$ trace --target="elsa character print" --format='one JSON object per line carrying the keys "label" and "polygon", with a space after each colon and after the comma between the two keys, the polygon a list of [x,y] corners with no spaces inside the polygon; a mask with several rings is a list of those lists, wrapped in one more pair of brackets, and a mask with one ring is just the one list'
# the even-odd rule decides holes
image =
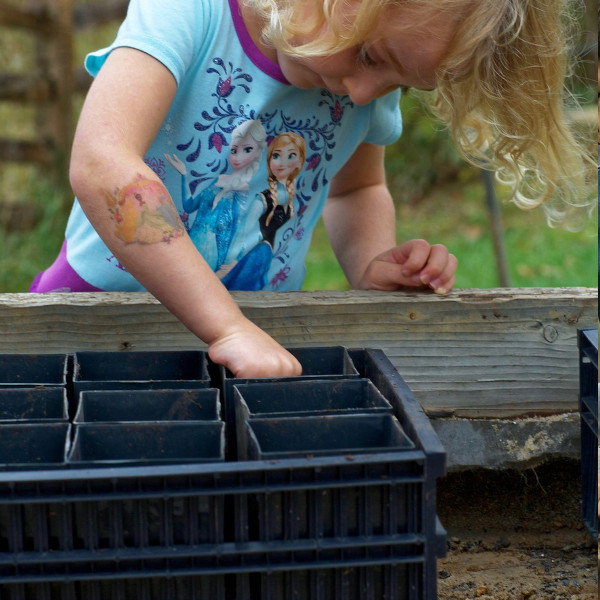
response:
{"label": "elsa character print", "polygon": [[304,164],[306,156],[306,147],[303,137],[293,132],[285,132],[275,137],[270,144],[267,152],[268,188],[256,196],[262,205],[262,213],[258,220],[262,240],[229,269],[227,274],[222,277],[222,281],[229,290],[258,290],[266,288],[268,272],[272,262],[276,233],[294,214],[293,202],[295,195],[296,179]]}
{"label": "elsa character print", "polygon": [[225,262],[233,238],[240,223],[240,215],[244,212],[248,199],[249,182],[258,170],[266,144],[266,132],[260,120],[246,120],[232,131],[230,147],[229,162],[233,169],[233,173],[220,175],[214,183],[195,196],[186,196],[186,168],[182,161],[175,155],[165,157],[168,161],[182,176],[182,190],[183,208],[187,214],[196,213],[194,221],[189,231],[190,238],[213,270],[217,271]]}

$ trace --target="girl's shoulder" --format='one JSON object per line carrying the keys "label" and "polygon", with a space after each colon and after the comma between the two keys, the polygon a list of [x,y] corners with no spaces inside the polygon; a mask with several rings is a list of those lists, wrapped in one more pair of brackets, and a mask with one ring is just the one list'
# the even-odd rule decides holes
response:
{"label": "girl's shoulder", "polygon": [[168,0],[130,0],[126,17],[120,27],[116,37],[111,45],[91,53],[86,57],[85,66],[92,76],[96,75],[113,49],[125,46],[140,50],[155,58],[169,69],[179,84],[187,71],[214,40],[225,40],[229,33],[228,24],[232,23],[229,3],[221,0],[204,0],[200,2],[193,0],[179,0],[175,2]]}

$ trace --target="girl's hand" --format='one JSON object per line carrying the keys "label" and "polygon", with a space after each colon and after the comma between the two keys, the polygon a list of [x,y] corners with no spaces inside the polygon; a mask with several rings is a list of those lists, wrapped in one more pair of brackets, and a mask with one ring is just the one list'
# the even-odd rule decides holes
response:
{"label": "girl's hand", "polygon": [[452,288],[455,281],[455,274],[458,262],[455,256],[449,253],[448,249],[441,244],[431,245],[422,238],[408,241],[385,252],[374,258],[367,268],[360,282],[359,289],[373,289],[385,291],[390,291],[408,287],[424,287],[431,288],[436,294],[447,294]]}
{"label": "girl's hand", "polygon": [[231,371],[235,377],[273,377],[296,376],[301,375],[302,369],[296,358],[281,346],[265,332],[246,319],[241,326],[233,329],[224,336],[212,341],[208,346],[208,354],[212,361],[222,365]]}

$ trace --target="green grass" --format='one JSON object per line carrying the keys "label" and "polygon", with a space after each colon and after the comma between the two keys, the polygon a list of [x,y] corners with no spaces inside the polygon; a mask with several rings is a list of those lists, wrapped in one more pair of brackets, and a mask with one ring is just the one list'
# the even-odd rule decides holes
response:
{"label": "green grass", "polygon": [[[499,277],[483,186],[475,179],[465,184],[455,183],[434,188],[423,199],[409,204],[401,203],[397,208],[397,226],[399,242],[416,237],[422,237],[433,243],[443,243],[457,256],[459,263],[455,288],[491,288],[499,286]],[[502,203],[505,253],[509,269],[509,284],[514,287],[597,287],[597,233],[595,217],[591,219],[584,229],[575,233],[548,227],[542,210],[524,211],[511,204]],[[347,282],[330,248],[322,222],[315,231],[307,263],[307,275],[304,290],[331,290],[348,289]]]}
{"label": "green grass", "polygon": [[[6,217],[0,224],[0,232],[3,224],[6,230],[1,232],[0,273],[0,293],[27,291],[31,282],[37,273],[49,266],[57,255],[63,241],[67,215],[65,211],[65,193],[58,190],[41,177],[32,187],[33,196],[27,204],[22,202],[13,204],[18,209],[12,211],[12,217],[8,223]],[[27,224],[33,222],[33,227]]]}

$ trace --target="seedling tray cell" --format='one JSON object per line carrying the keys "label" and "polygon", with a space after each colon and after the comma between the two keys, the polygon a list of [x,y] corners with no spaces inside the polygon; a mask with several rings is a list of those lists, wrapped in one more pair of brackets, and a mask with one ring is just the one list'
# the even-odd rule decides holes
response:
{"label": "seedling tray cell", "polygon": [[0,469],[51,468],[64,465],[65,455],[68,450],[70,438],[70,424],[65,422],[52,422],[48,423],[32,422],[34,423],[0,424]]}
{"label": "seedling tray cell", "polygon": [[174,422],[104,423],[83,423],[75,425],[75,433],[72,447],[68,457],[68,462],[74,465],[87,466],[138,464],[200,462],[211,462],[224,460],[225,442],[223,422],[180,421]]}
{"label": "seedling tray cell", "polygon": [[55,386],[32,388],[0,388],[0,424],[7,423],[61,421],[68,421],[68,405],[65,387]]}
{"label": "seedling tray cell", "polygon": [[277,458],[302,457],[324,455],[367,453],[411,450],[415,446],[406,435],[395,417],[388,415],[354,414],[356,415],[275,418],[255,418],[246,423],[248,444],[247,460],[265,460]]}
{"label": "seedling tray cell", "polygon": [[220,411],[219,390],[212,388],[201,388],[188,390],[138,390],[86,391],[80,393],[77,411],[74,418],[74,423],[93,422],[130,422],[153,421],[181,421],[216,420],[220,419]]}
{"label": "seedling tray cell", "polygon": [[76,396],[82,391],[91,390],[142,389],[184,389],[210,387],[210,381],[206,353],[199,351],[181,351],[179,352],[125,352],[121,353],[101,352],[83,352],[74,354],[74,372],[73,385]]}
{"label": "seedling tray cell", "polygon": [[375,412],[392,413],[392,407],[386,399],[367,378],[334,381],[322,380],[263,384],[259,383],[234,386],[234,395],[237,401],[236,405],[243,420],[259,417],[308,416],[327,414],[341,414]]}
{"label": "seedling tray cell", "polygon": [[45,386],[65,386],[67,380],[69,361],[69,356],[61,354],[5,354],[0,356],[0,387],[22,387]]}

